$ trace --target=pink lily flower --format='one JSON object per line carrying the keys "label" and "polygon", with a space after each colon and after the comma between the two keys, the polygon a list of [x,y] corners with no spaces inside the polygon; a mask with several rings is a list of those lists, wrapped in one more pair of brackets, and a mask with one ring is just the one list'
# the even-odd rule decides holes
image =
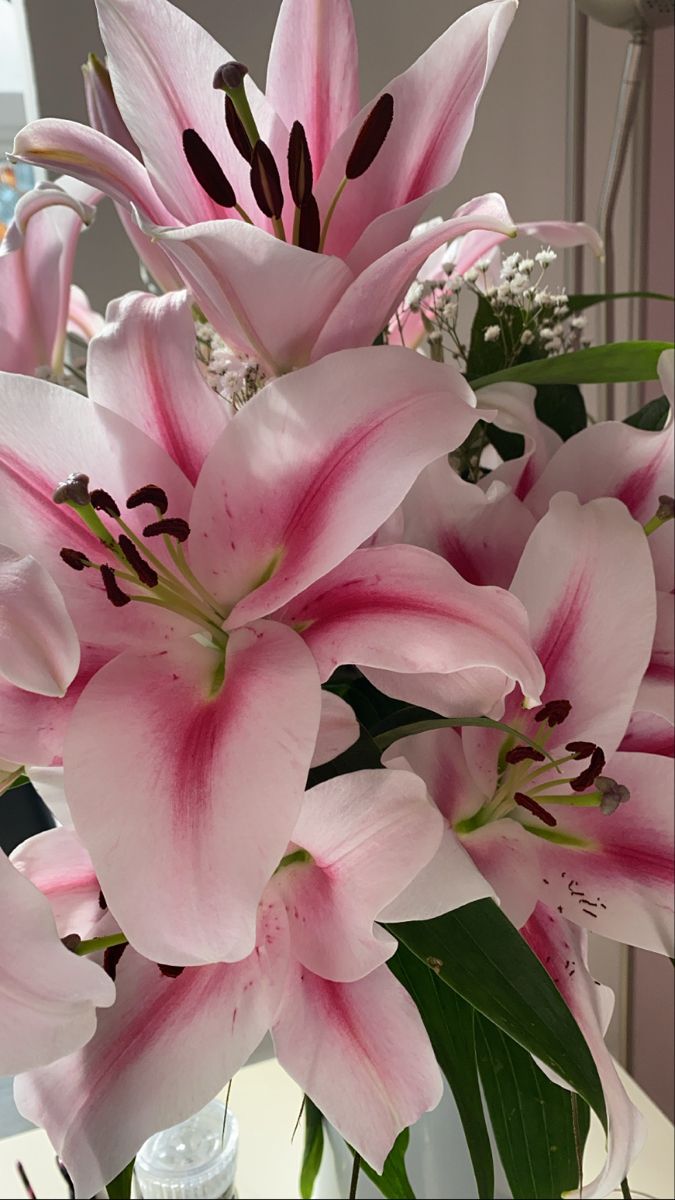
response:
{"label": "pink lily flower", "polygon": [[91,1038],[96,1027],[96,1008],[113,1005],[115,987],[99,966],[69,952],[60,941],[47,900],[9,861],[4,853],[0,852],[0,895],[3,917],[0,927],[0,1069],[3,1074],[29,1070],[75,1052]]}
{"label": "pink lily flower", "polygon": [[[266,386],[223,429],[203,461],[194,485],[163,448],[116,413],[40,381],[5,376],[2,390],[7,432],[0,458],[0,537],[9,533],[50,571],[61,588],[82,645],[82,666],[64,700],[38,699],[9,686],[4,693],[0,752],[10,760],[48,766],[63,756],[67,801],[112,909],[136,949],[153,960],[183,965],[242,958],[254,948],[256,904],[289,839],[315,748],[321,713],[321,684],[340,662],[364,663],[387,672],[393,695],[412,690],[438,711],[458,711],[469,695],[476,711],[499,704],[515,682],[536,699],[543,682],[520,603],[503,591],[471,588],[443,561],[415,547],[358,548],[395,509],[423,466],[461,442],[474,423],[473,396],[457,370],[389,346],[340,353]],[[87,469],[94,490],[78,475],[50,498],[54,482],[75,468]]]}
{"label": "pink lily flower", "polygon": [[71,292],[73,265],[77,242],[82,229],[91,223],[100,193],[96,189],[73,180],[60,179],[57,183],[40,185],[20,198],[12,221],[0,246],[0,369],[30,375],[42,367],[57,377],[62,373],[68,321],[76,320],[81,298]]}
{"label": "pink lily flower", "polygon": [[[521,933],[550,975],[576,1019],[594,1058],[604,1093],[608,1119],[607,1158],[603,1168],[594,1180],[585,1182],[582,1188],[565,1194],[587,1200],[600,1200],[619,1188],[645,1141],[644,1120],[626,1093],[604,1039],[614,1006],[614,995],[611,989],[593,979],[588,969],[587,934],[539,902]],[[563,1080],[539,1064],[559,1086],[568,1087]]]}
{"label": "pink lily flower", "polygon": [[507,699],[504,720],[536,743],[536,747],[487,729],[437,730],[401,740],[386,753],[395,766],[404,762],[424,779],[448,823],[448,838],[458,838],[495,889],[509,917],[521,927],[540,899],[569,921],[630,944],[673,954],[672,761],[660,755],[619,751],[652,650],[657,600],[650,551],[641,525],[614,499],[598,499],[582,505],[569,493],[556,494],[528,540],[510,588],[528,610],[533,643],[546,673],[543,707],[524,712],[515,694]]}
{"label": "pink lily flower", "polygon": [[[13,151],[17,158],[73,173],[107,193],[137,219],[144,235],[154,238],[203,311],[228,344],[253,356],[268,374],[276,374],[341,348],[370,344],[381,331],[423,261],[437,245],[477,229],[510,236],[514,229],[501,198],[480,197],[414,244],[405,239],[436,192],[454,177],[473,126],[476,108],[516,9],[516,0],[490,0],[464,14],[410,69],[393,80],[374,102],[358,112],[357,49],[349,0],[337,0],[328,7],[283,0],[270,56],[265,96],[227,53],[182,12],[163,0],[98,0],[99,19],[117,108],[89,75],[90,109],[96,129],[52,118],[32,123],[19,134]],[[230,101],[226,125],[221,96],[211,87],[215,72]],[[282,181],[291,136],[297,172]],[[297,29],[308,35],[298,55]]]}
{"label": "pink lily flower", "polygon": [[[96,1034],[82,1051],[18,1078],[15,1095],[21,1111],[44,1126],[74,1180],[77,1195],[91,1195],[119,1171],[150,1133],[186,1118],[226,1085],[271,1028],[279,1061],[351,1143],[379,1170],[397,1134],[439,1101],[441,1076],[415,1005],[383,964],[395,950],[396,941],[373,922],[432,856],[442,835],[442,820],[428,800],[423,783],[408,772],[363,771],[337,778],[307,791],[289,848],[259,903],[256,948],[244,961],[170,970],[144,959],[132,947],[118,948],[107,964],[116,976],[117,1000],[110,1012],[100,1016]],[[17,852],[27,873],[60,908],[71,891],[71,918],[88,934],[88,918],[82,909],[83,850],[76,852],[74,835],[58,829],[31,840]],[[444,886],[445,903],[453,907],[491,893],[488,886],[459,848],[452,888]],[[93,872],[84,865],[85,890]],[[415,906],[407,903],[407,918],[415,917]]]}

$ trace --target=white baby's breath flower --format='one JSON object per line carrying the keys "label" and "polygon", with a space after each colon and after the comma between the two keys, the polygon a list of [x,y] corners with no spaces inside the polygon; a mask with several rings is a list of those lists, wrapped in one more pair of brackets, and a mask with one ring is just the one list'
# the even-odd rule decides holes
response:
{"label": "white baby's breath flower", "polygon": [[525,346],[531,345],[535,340],[535,334],[531,330],[527,329],[522,332],[520,339],[521,344]]}
{"label": "white baby's breath flower", "polygon": [[570,323],[573,328],[579,330],[585,328],[587,323],[587,319],[584,315],[580,315],[572,318]]}
{"label": "white baby's breath flower", "polygon": [[487,343],[495,342],[501,337],[501,330],[499,325],[490,325],[484,331],[484,341]]}
{"label": "white baby's breath flower", "polygon": [[550,247],[544,248],[535,254],[535,261],[539,263],[542,267],[547,267],[558,259],[555,251]]}

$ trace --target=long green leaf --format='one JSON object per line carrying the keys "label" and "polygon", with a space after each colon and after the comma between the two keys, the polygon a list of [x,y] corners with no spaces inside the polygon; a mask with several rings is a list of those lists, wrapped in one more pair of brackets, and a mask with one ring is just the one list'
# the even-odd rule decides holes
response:
{"label": "long green leaf", "polygon": [[128,1200],[132,1195],[132,1183],[135,1158],[111,1181],[107,1185],[107,1192],[110,1200]]}
{"label": "long green leaf", "polygon": [[413,998],[424,1023],[440,1067],[453,1093],[460,1117],[473,1167],[480,1200],[492,1200],[494,1193],[494,1173],[492,1151],[481,1098],[476,1059],[472,1008],[451,988],[444,985],[429,968],[404,946],[399,944],[399,949],[388,965]]}
{"label": "long green leaf", "polygon": [[631,341],[592,347],[522,364],[472,380],[471,385],[474,391],[499,382],[521,382],[535,385],[544,384],[598,384],[614,382],[644,381],[656,379],[658,358],[664,350],[672,348],[672,343],[653,341]]}
{"label": "long green leaf", "polygon": [[567,384],[550,384],[538,386],[534,404],[536,414],[539,420],[559,434],[563,440],[567,440],[585,428],[587,424],[587,414],[584,399],[578,386]]}
{"label": "long green leaf", "polygon": [[515,928],[491,899],[477,901],[435,919],[391,925],[390,931],[432,969],[441,979],[502,1030],[559,1074],[596,1112],[605,1122],[605,1107],[601,1084],[592,1056],[575,1020],[548,974]]}
{"label": "long green leaf", "polygon": [[670,411],[670,404],[666,396],[662,395],[650,401],[641,408],[624,419],[624,423],[634,427],[651,431],[660,431],[666,424]]}
{"label": "long green leaf", "polygon": [[675,303],[675,297],[668,294],[646,291],[626,291],[615,293],[575,294],[568,296],[568,307],[571,312],[578,312],[593,306],[610,301],[614,301],[622,299],[648,299]]}
{"label": "long green leaf", "polygon": [[320,1168],[323,1155],[324,1134],[323,1129],[323,1115],[306,1094],[304,1100],[305,1122],[305,1137],[300,1176],[300,1194],[303,1200],[311,1200],[316,1177]]}
{"label": "long green leaf", "polygon": [[382,1174],[378,1175],[374,1170],[365,1160],[361,1159],[360,1169],[377,1187],[381,1194],[389,1200],[415,1200],[415,1194],[410,1183],[405,1166],[405,1155],[409,1140],[409,1130],[405,1129],[398,1136],[384,1164]]}
{"label": "long green leaf", "polygon": [[[558,1200],[562,1192],[579,1187],[579,1165],[574,1126],[571,1094],[548,1079],[526,1051],[488,1020],[476,1014],[476,1046],[482,1084],[500,1157],[513,1195],[522,1200]],[[590,1121],[589,1108],[584,1102],[577,1101],[579,1116],[579,1152],[583,1148]]]}

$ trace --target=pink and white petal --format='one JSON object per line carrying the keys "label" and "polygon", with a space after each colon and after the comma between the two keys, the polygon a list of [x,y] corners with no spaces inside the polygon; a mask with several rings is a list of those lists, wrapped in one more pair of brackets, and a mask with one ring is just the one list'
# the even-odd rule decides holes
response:
{"label": "pink and white petal", "polygon": [[69,294],[67,330],[77,335],[87,343],[102,329],[104,323],[104,317],[92,308],[88,296],[78,285],[71,285]]}
{"label": "pink and white petal", "polygon": [[503,483],[496,482],[485,491],[476,485],[462,480],[444,457],[436,461],[422,472],[403,502],[404,534],[399,540],[428,549],[444,558],[470,583],[509,586],[528,538],[534,526],[533,516]]}
{"label": "pink and white petal", "polygon": [[45,118],[30,123],[21,130],[15,140],[11,158],[54,171],[71,175],[103,192],[127,208],[133,204],[149,219],[159,224],[170,224],[173,220],[170,210],[164,206],[155,192],[144,165],[125,148],[95,129],[77,122],[51,118]]}
{"label": "pink and white petal", "polygon": [[339,696],[331,692],[322,690],[321,695],[321,712],[320,723],[311,767],[323,765],[342,753],[359,739],[359,725],[352,707]]}
{"label": "pink and white petal", "polygon": [[543,837],[537,838],[542,875],[547,878],[546,901],[551,908],[561,905],[563,917],[598,934],[660,953],[673,955],[673,760],[661,755],[619,752],[609,760],[605,774],[630,789],[630,799],[609,816],[594,808],[566,808],[558,813],[558,833],[577,841],[578,845],[557,844]]}
{"label": "pink and white petal", "polygon": [[[164,639],[172,630],[186,628],[185,620],[153,605],[128,605],[122,610],[111,608],[96,571],[74,572],[60,559],[59,552],[63,546],[82,550],[97,564],[106,558],[103,548],[70,506],[52,502],[53,489],[72,472],[85,472],[92,477],[91,487],[103,487],[123,509],[126,498],[140,486],[151,482],[165,489],[174,515],[188,515],[192,489],[187,479],[162,448],[118,415],[73,392],[40,380],[0,373],[0,401],[3,413],[3,439],[0,448],[0,541],[35,557],[48,571],[60,589],[81,640],[95,644],[119,646]],[[140,536],[148,513],[138,508],[127,515],[128,523]],[[155,552],[164,558],[163,547]]]}
{"label": "pink and white petal", "polygon": [[379,915],[380,921],[392,923],[403,921],[431,919],[480,899],[488,898],[497,899],[492,886],[476,867],[471,857],[452,830],[446,827],[443,832],[439,848],[434,856],[399,896],[385,907]]}
{"label": "pink and white petal", "polygon": [[560,437],[552,430],[537,419],[534,407],[535,389],[526,385],[506,383],[483,389],[478,393],[479,409],[485,408],[496,411],[497,415],[492,417],[492,422],[500,428],[524,436],[525,442],[525,452],[521,457],[504,462],[487,476],[484,482],[487,487],[493,481],[498,480],[509,486],[517,498],[522,500],[534,485],[549,461],[562,444]]}
{"label": "pink and white petal", "polygon": [[94,1196],[132,1159],[144,1140],[155,1132],[184,1120],[210,1101],[244,1063],[263,1038],[277,1006],[286,966],[287,943],[282,914],[267,906],[261,915],[259,944],[255,952],[241,962],[185,969],[177,979],[164,976],[156,965],[127,948],[116,968],[117,1003],[99,1017],[97,1032],[85,1048],[49,1067],[19,1076],[15,1084],[15,1101],[24,1116],[44,1128],[74,1182],[76,1196]]}
{"label": "pink and white petal", "polygon": [[92,342],[89,348],[87,370],[90,396],[98,403],[118,413],[139,428],[164,449],[191,482],[195,482],[205,458],[227,422],[228,417],[223,402],[204,380],[196,360],[196,335],[190,300],[185,290],[158,297],[140,292],[130,293],[108,304],[105,328]]}
{"label": "pink and white petal", "polygon": [[654,715],[671,726],[675,725],[675,623],[674,598],[672,593],[657,592],[657,620],[654,642],[648,667],[639,689],[635,707],[636,711]]}
{"label": "pink and white petal", "polygon": [[48,901],[0,852],[0,894],[3,916],[0,928],[0,1069],[4,1075],[29,1070],[71,1053],[91,1039],[96,1027],[96,1008],[112,1005],[115,994],[114,984],[97,965],[68,951],[60,941]]}
{"label": "pink and white petal", "polygon": [[396,940],[374,925],[379,913],[400,894],[437,851],[443,828],[442,817],[429,801],[424,782],[409,771],[364,770],[333,778],[307,791],[291,840],[311,855],[311,861],[289,863],[274,879],[288,914],[292,953],[307,969],[327,980],[350,981],[361,978],[386,961],[396,950]]}
{"label": "pink and white petal", "polygon": [[[604,1036],[613,1005],[613,993],[593,979],[588,971],[586,935],[540,903],[522,931],[523,936],[549,973],[571,1011],[583,1033],[596,1065],[604,1093],[608,1119],[607,1161],[597,1177],[569,1195],[579,1196],[587,1200],[605,1197],[618,1188],[629,1173],[631,1164],[644,1144],[645,1136],[643,1118],[627,1096],[604,1040]],[[555,1079],[564,1087],[563,1080]]]}
{"label": "pink and white petal", "polygon": [[102,670],[85,690],[68,728],[64,757],[67,797],[76,829],[89,850],[105,897],[131,943],[150,959],[180,965],[241,959],[254,948],[256,909],[265,886],[283,856],[298,813],[319,724],[320,692],[315,665],[298,635],[271,621],[241,627],[229,637],[223,673],[223,655],[190,639],[175,640],[159,653],[124,653]]}
{"label": "pink and white petal", "polygon": [[[562,248],[568,248],[588,245],[597,257],[603,257],[603,244],[596,230],[584,222],[546,221],[517,223],[515,227],[518,236],[525,236],[533,238],[539,243]],[[466,235],[455,248],[453,258],[455,273],[463,274],[481,259],[490,256],[495,249],[506,240],[504,235],[481,231],[477,231]]]}
{"label": "pink and white petal", "polygon": [[139,259],[161,291],[182,290],[185,286],[179,273],[160,242],[144,233],[138,223],[136,215],[126,207],[118,203],[115,208],[121,224]]}
{"label": "pink and white petal", "polygon": [[406,767],[424,780],[432,799],[450,826],[475,814],[487,798],[480,790],[469,770],[464,755],[462,739],[459,729],[446,728],[427,731],[400,739],[384,752],[382,761],[389,769]]}
{"label": "pink and white petal", "polygon": [[665,394],[672,406],[675,401],[675,350],[672,349],[663,351],[658,360],[657,367],[659,378]]}
{"label": "pink and white petal", "polygon": [[517,927],[522,926],[529,917],[542,893],[541,873],[538,861],[538,848],[535,838],[514,820],[502,819],[487,824],[460,837],[460,841],[471,857],[476,867],[492,886],[503,911]]}
{"label": "pink and white petal", "polygon": [[632,715],[628,728],[619,748],[622,752],[655,754],[673,758],[675,754],[675,730],[671,721],[653,713],[640,710],[636,710]]}
{"label": "pink and white petal", "polygon": [[42,800],[50,811],[57,825],[72,829],[72,820],[65,796],[63,769],[60,764],[48,767],[26,767],[26,774]]}
{"label": "pink and white petal", "polygon": [[[381,90],[394,96],[394,121],[380,153],[364,176],[350,182],[336,210],[327,241],[328,252],[346,255],[367,225],[380,214],[402,206],[452,181],[473,127],[477,106],[517,7],[513,0],[493,0],[462,15],[412,66]],[[330,153],[317,187],[317,197],[324,212],[344,174],[345,164],[359,130],[373,104],[368,104],[352,121]],[[421,215],[412,212],[408,232]]]}
{"label": "pink and white petal", "polygon": [[442,1093],[442,1081],[429,1040],[414,1002],[384,965],[355,983],[337,983],[324,980],[297,964],[290,969],[283,1001],[272,1032],[278,1060],[335,1127],[378,1173],[398,1133],[438,1104]]}
{"label": "pink and white petal", "polygon": [[82,643],[80,667],[65,696],[50,697],[26,691],[0,679],[0,755],[30,767],[61,767],[65,733],[76,702],[89,680],[109,659],[113,651]]}
{"label": "pink and white petal", "polygon": [[[443,697],[445,677],[487,667],[489,673],[477,676],[479,693],[485,688],[493,703],[496,682],[502,697],[518,680],[525,693],[536,698],[544,684],[541,668],[531,648],[525,611],[509,593],[496,588],[480,588],[466,582],[448,563],[428,551],[412,546],[387,546],[359,550],[287,606],[283,619],[297,627],[317,660],[322,679],[328,678],[339,664],[348,662],[393,673],[425,676],[428,708]],[[468,681],[461,675],[458,684],[463,693]]]}
{"label": "pink and white petal", "polygon": [[[115,97],[125,123],[139,149],[158,193],[179,222],[188,224],[223,216],[223,209],[209,198],[193,176],[182,150],[182,132],[187,128],[194,128],[212,150],[234,188],[239,202],[248,210],[254,212],[247,165],[234,146],[225,126],[222,92],[213,88],[214,73],[232,56],[183,11],[163,0],[97,0],[98,17]],[[245,88],[261,138],[276,152],[286,153],[285,127],[249,76]]]}
{"label": "pink and white petal", "polygon": [[18,871],[28,879],[49,901],[59,937],[75,932],[85,939],[96,936],[96,927],[105,916],[105,907],[100,904],[100,887],[89,854],[74,830],[62,826],[41,832],[21,843],[10,855],[10,860]]}
{"label": "pink and white petal", "polygon": [[[582,503],[600,496],[614,497],[624,503],[637,521],[644,524],[656,513],[660,494],[670,494],[673,489],[675,427],[672,420],[663,431],[655,432],[635,428],[618,421],[604,422],[589,427],[564,444],[546,467],[536,485],[527,495],[527,504],[537,517],[544,514],[553,495],[562,490],[574,492]],[[657,586],[664,591],[671,591],[673,584],[673,545],[672,530],[666,525],[650,536],[649,543],[655,563]]]}
{"label": "pink and white petal", "polygon": [[76,632],[60,591],[44,567],[30,556],[22,556],[0,544],[0,676],[6,681],[26,691],[52,697],[63,696],[79,669],[80,647]]}
{"label": "pink and white petal", "polygon": [[362,670],[367,679],[383,694],[403,701],[407,704],[430,709],[445,716],[472,716],[487,715],[499,720],[504,710],[504,694],[511,689],[511,683],[502,672],[493,668],[479,667],[442,674],[437,671],[409,673],[392,671],[364,666]]}
{"label": "pink and white petal", "polygon": [[283,242],[259,228],[240,221],[224,220],[206,222],[183,229],[161,227],[141,220],[141,229],[160,245],[210,322],[228,344],[253,356],[269,374],[281,374],[308,361],[314,343],[335,305],[353,279],[352,273],[338,257],[320,255]]}
{"label": "pink and white petal", "polygon": [[328,153],[359,109],[358,46],[350,0],[332,0],[329,5],[321,3],[306,4],[304,0],[283,0],[276,25],[269,56],[266,85],[266,97],[288,129],[297,120],[301,122],[307,136],[315,179],[319,176]]}
{"label": "pink and white petal", "polygon": [[100,198],[100,193],[95,193],[89,202],[70,194],[56,182],[39,183],[34,189],[20,196],[15,207],[12,220],[7,230],[0,249],[3,254],[19,249],[24,243],[29,221],[39,213],[49,208],[62,206],[74,212],[79,225],[87,226],[92,223],[95,213],[94,205]]}
{"label": "pink and white petal", "polygon": [[328,571],[367,538],[393,512],[424,465],[460,443],[474,425],[473,395],[457,369],[393,347],[373,347],[340,353],[269,384],[236,415],[210,453],[199,478],[190,517],[192,567],[211,592],[229,605],[240,601],[228,619],[228,626],[271,612]]}
{"label": "pink and white petal", "polygon": [[504,216],[503,203],[495,204],[493,194],[488,194],[469,202],[450,219],[432,227],[424,233],[397,245],[364,267],[351,267],[357,276],[335,305],[319,335],[312,352],[312,361],[338,350],[361,345],[370,345],[386,327],[390,318],[414,280],[420,267],[432,250],[444,243],[477,228],[486,228],[509,235],[514,229]]}
{"label": "pink and white petal", "polygon": [[567,699],[572,703],[572,712],[559,732],[559,744],[575,739],[592,740],[610,757],[625,732],[650,657],[656,616],[656,596],[649,545],[641,527],[615,499],[599,499],[583,505],[570,492],[554,495],[547,515],[540,520],[528,541],[510,590],[528,610],[533,644],[547,676],[544,700]]}

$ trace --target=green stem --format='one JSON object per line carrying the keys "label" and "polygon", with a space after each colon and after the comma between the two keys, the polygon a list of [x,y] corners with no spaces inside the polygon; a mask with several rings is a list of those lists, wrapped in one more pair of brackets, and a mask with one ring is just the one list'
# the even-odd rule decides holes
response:
{"label": "green stem", "polygon": [[239,214],[246,223],[253,225],[254,223],[244,208],[237,202],[234,207]]}
{"label": "green stem", "polygon": [[128,940],[123,933],[120,933],[81,941],[77,946],[74,951],[77,955],[82,956],[88,955],[113,946],[127,944]]}
{"label": "green stem", "polygon": [[646,535],[648,537],[665,524],[672,519],[672,515],[660,516],[657,512],[648,522],[644,524],[643,528]]}
{"label": "green stem", "polygon": [[529,794],[536,797],[538,803],[543,802],[576,807],[597,807],[601,804],[602,798],[599,793],[573,794],[542,794],[537,787],[536,789],[530,789]]}
{"label": "green stem", "polygon": [[337,204],[348,182],[346,175],[340,183],[332,199],[322,226],[319,247],[319,253],[323,253],[328,230]]}

